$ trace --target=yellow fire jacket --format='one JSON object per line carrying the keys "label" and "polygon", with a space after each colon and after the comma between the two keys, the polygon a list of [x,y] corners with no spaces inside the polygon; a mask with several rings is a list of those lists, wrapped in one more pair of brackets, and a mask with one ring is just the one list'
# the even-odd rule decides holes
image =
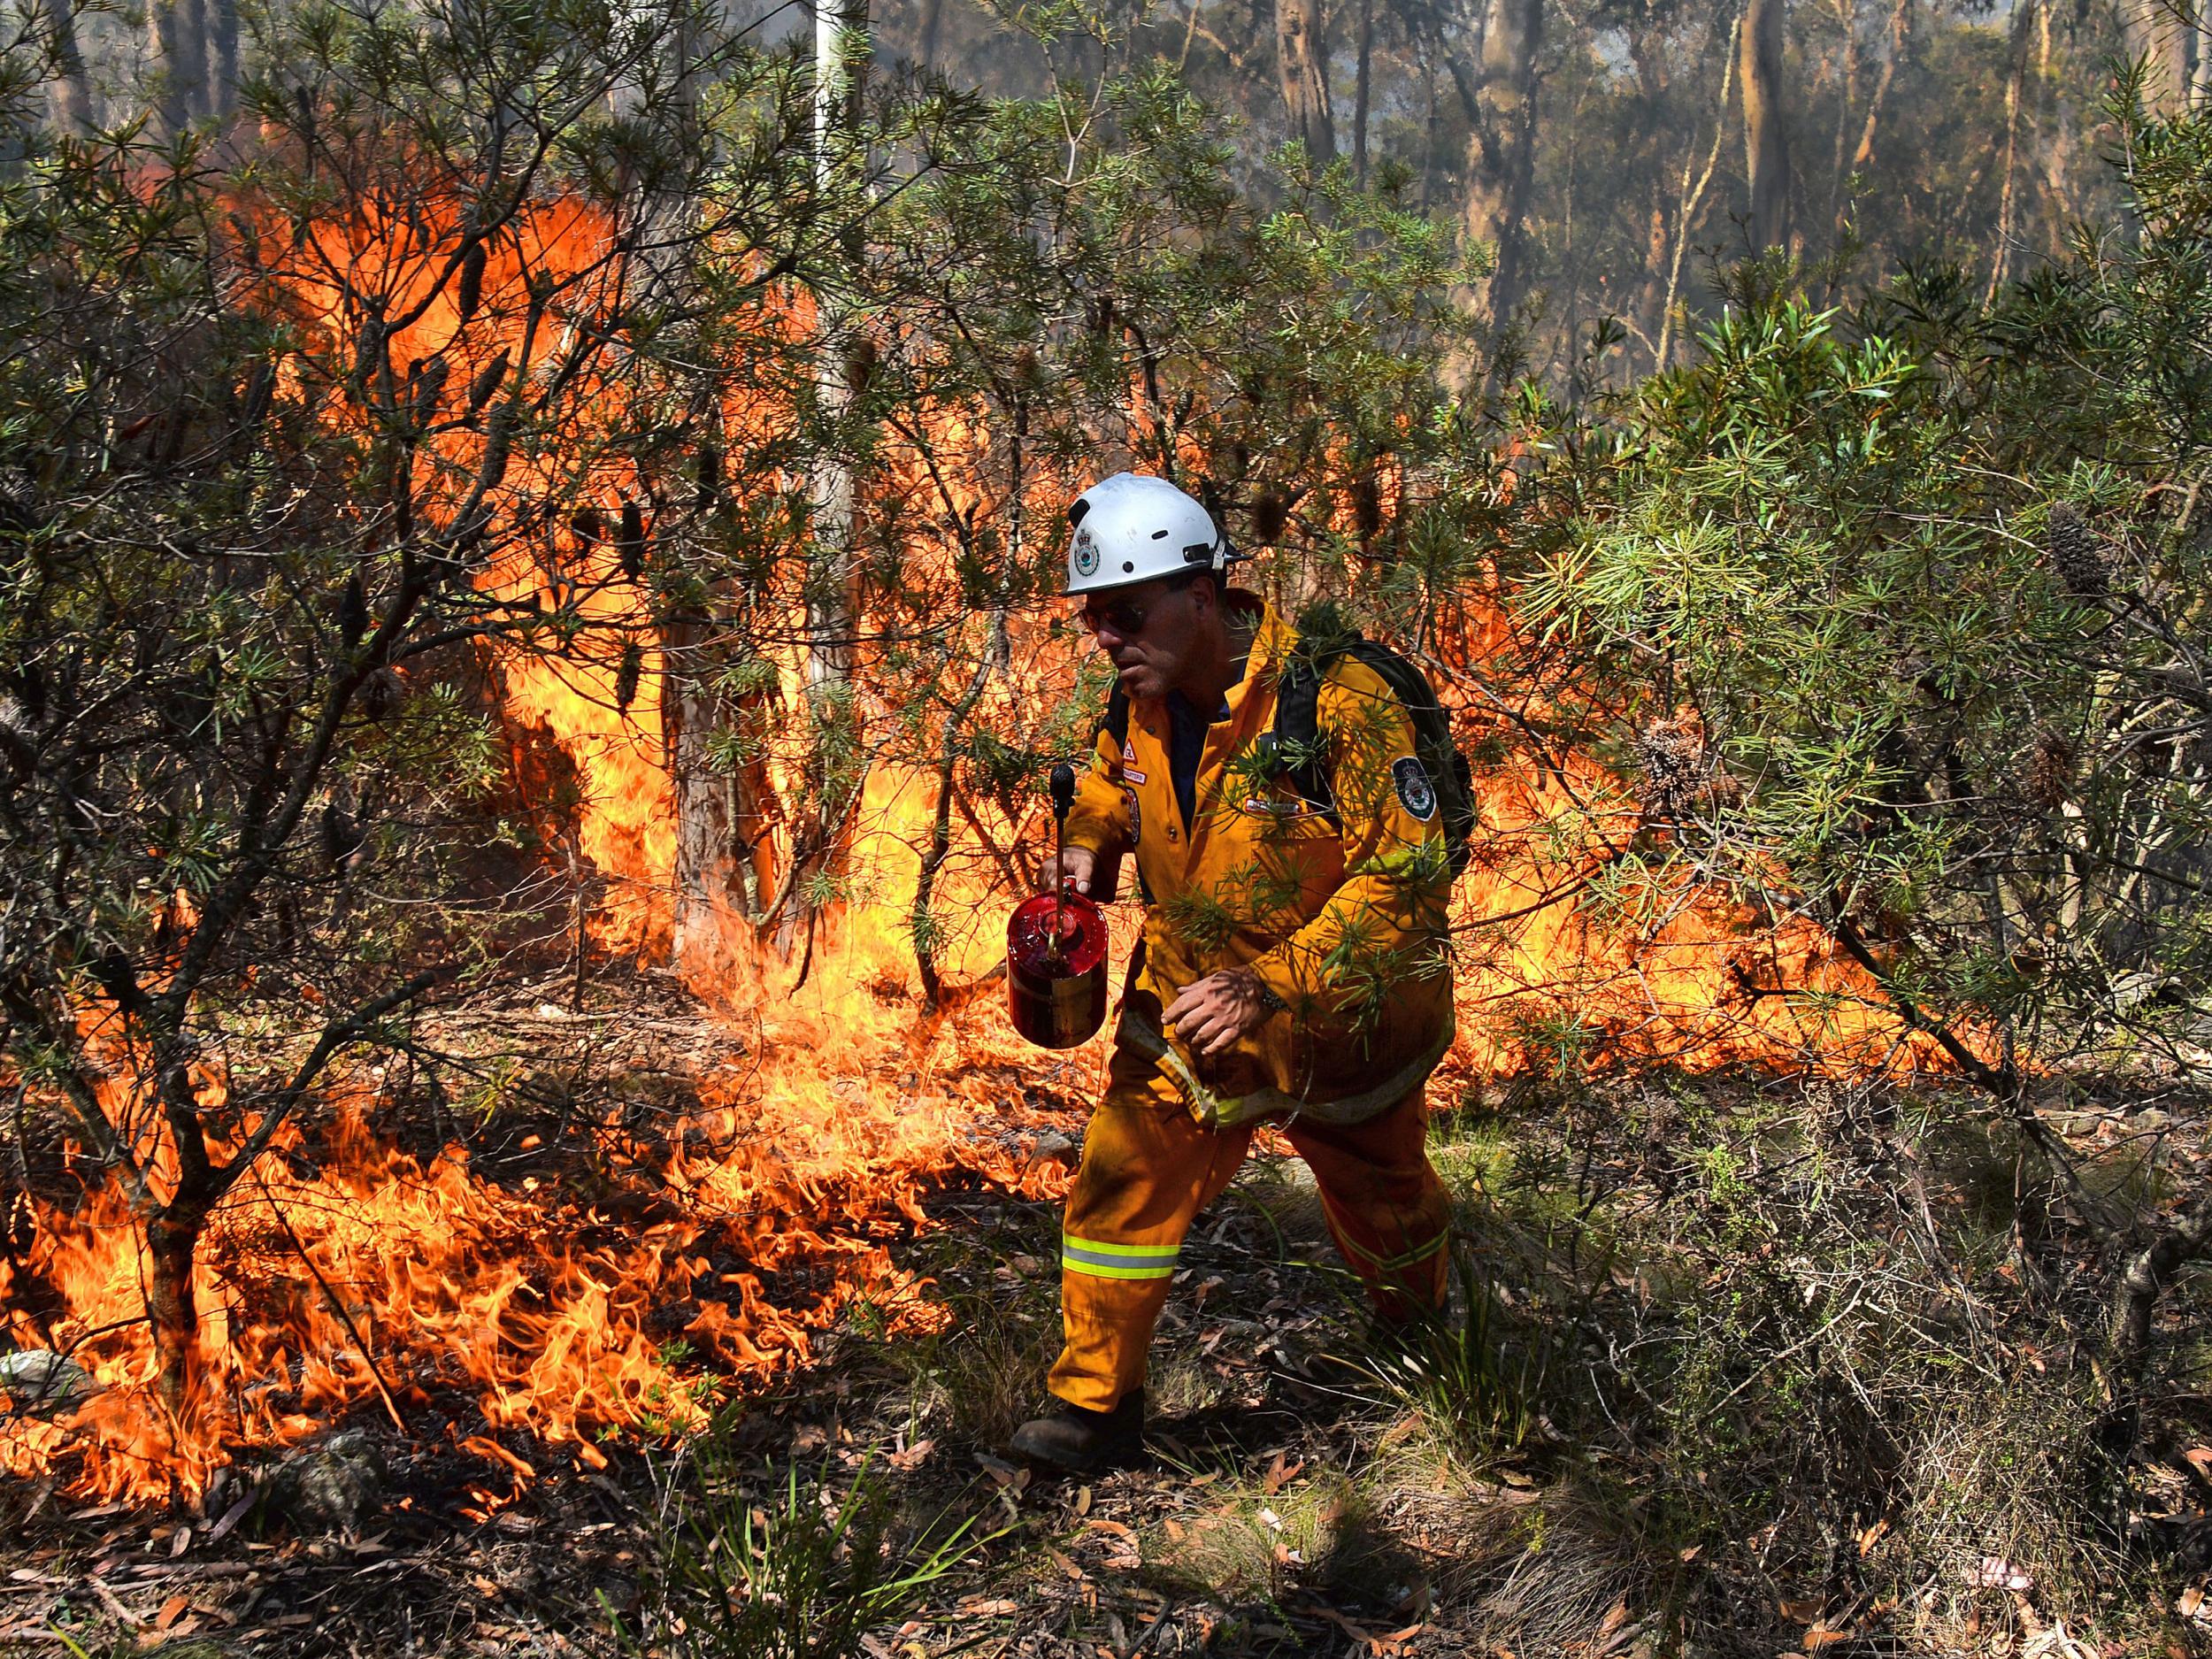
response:
{"label": "yellow fire jacket", "polygon": [[[1186,827],[1170,773],[1171,714],[1164,700],[1132,703],[1125,743],[1103,730],[1067,823],[1067,841],[1110,860],[1133,854],[1148,905],[1116,1041],[1152,1059],[1176,1082],[1198,1121],[1217,1126],[1288,1111],[1336,1123],[1360,1122],[1420,1087],[1448,1049],[1454,1035],[1450,976],[1443,949],[1450,872],[1438,798],[1417,752],[1410,719],[1382,679],[1354,658],[1337,658],[1322,678],[1317,735],[1335,816],[1306,803],[1272,753],[1278,678],[1295,640],[1283,618],[1252,595],[1233,591],[1228,605],[1257,623],[1243,679],[1226,694],[1227,717],[1209,726],[1199,762],[1193,819]],[[1253,970],[1281,1005],[1253,1035],[1211,1056],[1197,1056],[1162,1025],[1161,1011],[1187,984],[1232,965]]]}

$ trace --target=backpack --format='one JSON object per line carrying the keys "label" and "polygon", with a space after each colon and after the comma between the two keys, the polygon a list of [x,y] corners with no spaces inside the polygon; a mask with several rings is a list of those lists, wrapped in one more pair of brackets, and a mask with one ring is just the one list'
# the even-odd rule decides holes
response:
{"label": "backpack", "polygon": [[[1281,670],[1271,741],[1278,775],[1286,776],[1306,802],[1333,822],[1338,820],[1334,797],[1319,751],[1317,708],[1320,686],[1329,666],[1346,655],[1363,664],[1383,680],[1405,710],[1414,729],[1416,751],[1434,792],[1454,880],[1467,869],[1478,814],[1471,764],[1453,741],[1449,722],[1424,671],[1402,655],[1349,629],[1333,633],[1326,649],[1309,655],[1294,646]],[[1126,743],[1130,702],[1118,686],[1110,695],[1103,725],[1118,747]]]}

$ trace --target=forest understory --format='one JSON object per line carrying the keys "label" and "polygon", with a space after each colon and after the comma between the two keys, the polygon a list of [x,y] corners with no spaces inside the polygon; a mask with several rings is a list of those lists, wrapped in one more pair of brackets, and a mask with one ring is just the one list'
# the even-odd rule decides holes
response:
{"label": "forest understory", "polygon": [[[1329,1247],[1310,1179],[1278,1139],[1196,1225],[1155,1348],[1148,1461],[1089,1483],[1038,1481],[1002,1459],[1057,1346],[1056,1205],[976,1171],[1064,1171],[1079,1153],[1087,1060],[1051,1076],[990,1067],[967,1156],[921,1173],[917,1220],[825,1191],[818,1211],[883,1244],[933,1317],[863,1294],[842,1302],[803,1357],[729,1386],[664,1348],[704,1417],[603,1427],[594,1455],[488,1421],[480,1397],[434,1363],[384,1360],[395,1411],[372,1394],[297,1445],[244,1449],[202,1493],[169,1507],[73,1502],[65,1469],[0,1490],[0,1648],[12,1653],[329,1654],[1404,1655],[2197,1655],[2212,1652],[2212,1322],[2201,1273],[2161,1304],[2160,1360],[2127,1467],[2088,1477],[2101,1302],[2111,1273],[2054,1203],[2042,1240],[2016,1239],[2011,1133],[1943,1093],[1746,1072],[1437,1080],[1432,1154],[1456,1196],[1455,1317],[1445,1328],[1393,1335],[1372,1331]],[[530,1058],[490,1105],[447,1116],[479,1179],[541,1209],[549,1239],[618,1214],[641,1229],[681,1198],[611,1170],[598,1135],[612,1118],[686,1120],[703,1085],[757,1068],[745,1033],[654,973],[619,964],[489,985],[421,1034],[426,1050]],[[2212,1154],[2206,1099],[2138,1076],[2039,1080],[2037,1113],[2075,1154],[2087,1189],[2188,1190]],[[427,1071],[395,1066],[371,1129],[424,1123]],[[716,1278],[665,1284],[648,1326],[674,1345]],[[799,1311],[819,1304],[836,1263],[763,1275],[768,1296]],[[745,1589],[721,1599],[704,1540],[743,1538]],[[896,1057],[849,1080],[856,1093],[899,1089]]]}

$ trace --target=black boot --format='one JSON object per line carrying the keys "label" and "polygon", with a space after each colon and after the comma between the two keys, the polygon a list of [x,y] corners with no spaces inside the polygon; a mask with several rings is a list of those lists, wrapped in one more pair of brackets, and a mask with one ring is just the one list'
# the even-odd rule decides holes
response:
{"label": "black boot", "polygon": [[1013,1435],[1010,1450],[1022,1461],[1047,1471],[1083,1477],[1125,1466],[1140,1458],[1143,1448],[1144,1393],[1141,1388],[1124,1397],[1111,1411],[1098,1411],[1060,1402],[1052,1414],[1024,1424]]}

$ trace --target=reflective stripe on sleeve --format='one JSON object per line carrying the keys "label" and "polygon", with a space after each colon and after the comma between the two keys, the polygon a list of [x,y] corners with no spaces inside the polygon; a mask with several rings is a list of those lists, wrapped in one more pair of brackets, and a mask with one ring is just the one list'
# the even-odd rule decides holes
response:
{"label": "reflective stripe on sleeve", "polygon": [[1065,1271],[1102,1278],[1121,1279],[1153,1279],[1168,1278],[1174,1272],[1180,1246],[1126,1246],[1087,1240],[1064,1233],[1062,1260]]}

